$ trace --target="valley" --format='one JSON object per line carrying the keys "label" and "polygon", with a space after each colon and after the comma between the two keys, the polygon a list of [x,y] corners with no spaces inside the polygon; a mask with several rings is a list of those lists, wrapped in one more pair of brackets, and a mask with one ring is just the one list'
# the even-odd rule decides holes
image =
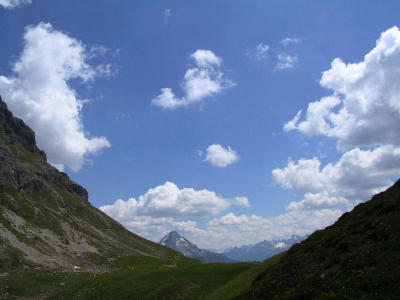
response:
{"label": "valley", "polygon": [[[390,298],[399,294],[400,263],[398,254],[400,250],[400,181],[396,182],[392,187],[346,213],[334,224],[323,230],[316,231],[302,242],[296,243],[300,238],[292,238],[293,245],[288,251],[274,256],[262,262],[210,263],[224,256],[201,249],[175,232],[169,234],[157,244],[137,236],[90,204],[86,190],[46,162],[46,154],[37,148],[33,131],[9,112],[5,103],[0,100],[0,200],[0,294],[3,299],[25,298],[72,299],[297,299],[306,295],[308,299],[335,298],[335,292],[350,298]],[[273,249],[285,247],[288,241],[278,241],[270,245]],[[196,258],[208,263],[203,264]]]}

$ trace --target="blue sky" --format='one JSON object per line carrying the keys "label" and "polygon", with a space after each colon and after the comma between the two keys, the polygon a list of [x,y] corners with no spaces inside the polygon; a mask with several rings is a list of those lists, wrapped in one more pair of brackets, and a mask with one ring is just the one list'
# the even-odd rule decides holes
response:
{"label": "blue sky", "polygon": [[200,246],[217,249],[307,233],[332,223],[340,214],[391,184],[398,176],[400,169],[399,161],[400,93],[396,85],[400,67],[399,2],[394,1],[212,1],[92,1],[0,0],[0,93],[13,112],[35,130],[39,146],[47,152],[50,163],[69,174],[72,179],[86,187],[92,204],[100,208],[136,233],[157,241],[170,230],[177,230]]}

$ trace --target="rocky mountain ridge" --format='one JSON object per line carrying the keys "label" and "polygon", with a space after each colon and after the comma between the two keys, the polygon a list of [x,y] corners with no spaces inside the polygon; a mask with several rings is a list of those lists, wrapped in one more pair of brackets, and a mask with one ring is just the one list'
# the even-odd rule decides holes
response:
{"label": "rocky mountain ridge", "polygon": [[245,245],[240,247],[236,247],[230,248],[222,252],[226,256],[232,260],[245,262],[246,261],[257,261],[261,262],[270,257],[279,253],[287,250],[293,245],[305,239],[307,236],[301,236],[293,235],[290,239],[270,240],[265,240],[261,242],[251,245]]}
{"label": "rocky mountain ridge", "polygon": [[225,263],[234,262],[234,260],[230,259],[224,255],[219,253],[215,253],[207,250],[198,248],[197,246],[179,234],[175,231],[172,231],[160,240],[159,244],[166,246],[177,251],[181,253],[187,257],[194,258],[198,259],[204,263],[208,263],[219,262]]}
{"label": "rocky mountain ridge", "polygon": [[46,154],[36,146],[34,132],[21,120],[14,117],[0,97],[0,253],[0,272],[21,266],[27,267],[66,268],[93,268],[101,262],[105,262],[122,255],[142,255],[158,257],[172,254],[169,249],[144,239],[128,231],[124,227],[90,204],[88,200],[88,193],[82,186],[70,180],[67,174],[61,172],[46,162]]}

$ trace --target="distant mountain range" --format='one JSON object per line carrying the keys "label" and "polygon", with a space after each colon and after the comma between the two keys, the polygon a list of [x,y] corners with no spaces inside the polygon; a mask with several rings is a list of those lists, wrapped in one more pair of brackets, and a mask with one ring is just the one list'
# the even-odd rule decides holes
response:
{"label": "distant mountain range", "polygon": [[175,231],[171,231],[169,234],[162,238],[159,244],[166,246],[183,254],[187,257],[195,258],[199,260],[204,263],[212,263],[216,262],[227,263],[233,262],[235,261],[220,253],[216,253],[203,249],[198,248],[197,246],[179,234]]}
{"label": "distant mountain range", "polygon": [[259,261],[263,261],[272,256],[288,249],[294,244],[304,240],[307,236],[297,236],[295,235],[288,239],[285,239],[270,241],[265,240],[256,244],[230,248],[220,253],[215,250],[211,250],[201,249],[184,237],[180,235],[175,231],[172,231],[160,240],[159,244],[161,244],[175,250],[185,255],[184,256],[198,259],[204,263],[219,262],[227,263],[232,262]]}
{"label": "distant mountain range", "polygon": [[231,248],[224,251],[223,254],[229,258],[236,261],[263,261],[268,258],[274,255],[284,251],[290,248],[294,244],[304,240],[307,236],[299,236],[295,235],[291,237],[292,238],[271,241],[265,240],[259,243],[252,245],[246,245],[244,246]]}

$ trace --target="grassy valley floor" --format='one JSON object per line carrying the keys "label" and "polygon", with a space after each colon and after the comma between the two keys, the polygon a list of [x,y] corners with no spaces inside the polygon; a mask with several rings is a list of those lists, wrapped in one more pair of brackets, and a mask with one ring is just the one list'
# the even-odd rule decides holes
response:
{"label": "grassy valley floor", "polygon": [[11,273],[6,277],[0,279],[0,297],[7,299],[34,297],[53,299],[228,299],[238,295],[249,287],[259,272],[279,262],[281,254],[262,263],[202,264],[195,260],[177,256],[164,259],[140,256],[130,256],[118,259],[106,266],[107,271],[102,273],[80,272],[78,268],[75,272],[37,270],[33,271],[22,271]]}

